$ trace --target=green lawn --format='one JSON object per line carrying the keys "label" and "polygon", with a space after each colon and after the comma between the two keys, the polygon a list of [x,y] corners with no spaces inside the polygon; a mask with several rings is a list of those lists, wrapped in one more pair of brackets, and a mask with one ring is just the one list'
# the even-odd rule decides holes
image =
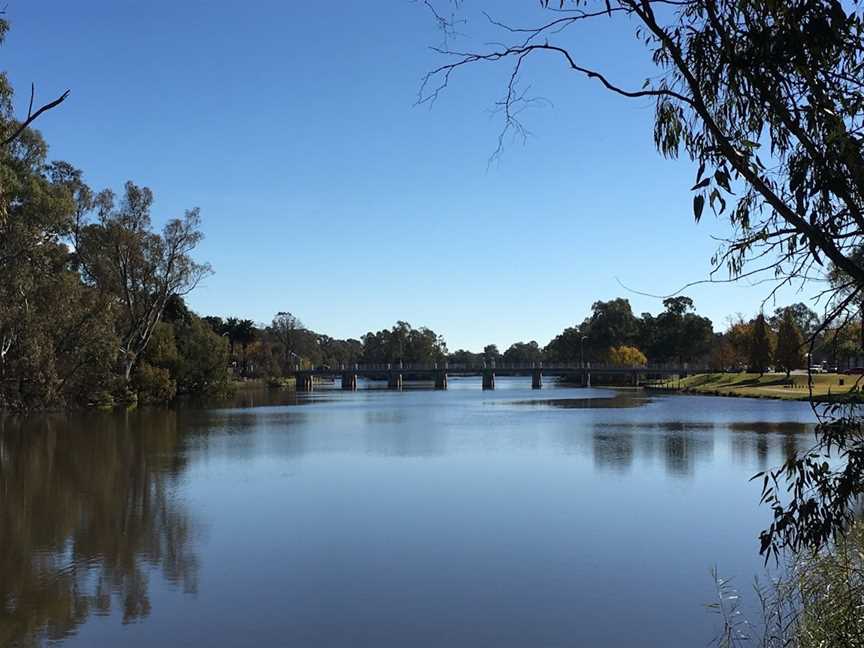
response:
{"label": "green lawn", "polygon": [[[765,374],[761,376],[755,373],[713,373],[696,375],[678,380],[671,380],[662,384],[667,387],[678,388],[684,391],[724,396],[737,396],[801,400],[809,398],[808,375],[792,375],[787,378],[785,374]],[[813,396],[820,399],[846,395],[864,385],[864,376],[837,374],[813,374]]]}

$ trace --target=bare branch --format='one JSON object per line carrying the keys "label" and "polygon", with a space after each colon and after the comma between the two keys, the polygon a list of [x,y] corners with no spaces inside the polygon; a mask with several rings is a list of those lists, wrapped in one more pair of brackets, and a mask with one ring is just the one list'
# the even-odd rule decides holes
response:
{"label": "bare branch", "polygon": [[27,117],[14,131],[11,135],[0,141],[0,146],[7,146],[20,136],[23,131],[27,128],[39,117],[44,113],[60,105],[70,95],[70,90],[66,90],[60,97],[42,106],[34,113],[32,111],[33,99],[33,95],[35,88],[31,87],[31,93],[30,106]]}

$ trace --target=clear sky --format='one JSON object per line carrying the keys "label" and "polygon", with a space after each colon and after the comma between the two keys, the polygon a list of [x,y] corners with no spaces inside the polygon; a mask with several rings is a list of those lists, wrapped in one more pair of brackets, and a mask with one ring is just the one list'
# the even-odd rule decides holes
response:
{"label": "clear sky", "polygon": [[[432,109],[413,106],[422,75],[441,60],[427,48],[442,41],[429,12],[411,0],[316,2],[261,0],[254,2],[88,0],[84,2],[10,0],[6,12],[13,26],[1,56],[23,106],[32,80],[44,101],[70,87],[68,102],[39,121],[55,159],[66,159],[83,169],[92,187],[120,189],[127,178],[154,189],[156,224],[195,206],[201,207],[206,237],[197,254],[216,271],[188,300],[199,314],[236,315],[267,323],[277,311],[291,310],[310,328],[337,337],[356,337],[403,320],[443,333],[451,350],[534,339],[543,344],[565,327],[583,320],[595,300],[628,297],[636,313],[662,310],[660,300],[629,293],[618,284],[661,295],[707,275],[715,241],[728,227],[709,216],[694,225],[689,190],[696,172],[687,161],[663,161],[652,146],[653,104],[611,95],[547,57],[528,65],[522,81],[553,104],[524,116],[533,135],[526,145],[511,142],[499,164],[487,166],[502,122],[489,109],[502,94],[506,68],[489,65],[464,70]],[[603,19],[567,41],[582,61],[601,68],[622,83],[637,87],[651,70],[645,51],[634,41],[632,24]],[[727,314],[755,314],[769,287],[715,284],[688,289],[699,311],[723,328]],[[472,46],[492,35],[475,7],[533,24],[544,18],[536,0],[466,1],[468,20],[453,47]],[[802,296],[786,290],[780,302],[799,301]]]}

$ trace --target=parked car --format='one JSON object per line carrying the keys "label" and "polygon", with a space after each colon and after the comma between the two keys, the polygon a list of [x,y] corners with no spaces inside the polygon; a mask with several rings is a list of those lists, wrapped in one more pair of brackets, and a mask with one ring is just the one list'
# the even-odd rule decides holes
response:
{"label": "parked car", "polygon": [[864,367],[856,367],[852,368],[849,368],[843,371],[844,374],[851,375],[859,375],[864,374]]}
{"label": "parked car", "polygon": [[820,365],[814,365],[816,366],[811,366],[809,369],[810,373],[817,374],[827,373],[825,369],[825,368]]}

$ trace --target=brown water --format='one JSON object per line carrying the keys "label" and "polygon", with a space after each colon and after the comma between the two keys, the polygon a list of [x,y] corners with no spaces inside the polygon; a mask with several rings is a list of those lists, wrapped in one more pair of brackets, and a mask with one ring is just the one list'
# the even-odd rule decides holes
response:
{"label": "brown water", "polygon": [[608,391],[553,388],[533,393],[525,379],[501,379],[496,392],[482,392],[476,379],[455,379],[449,391],[320,391],[303,398],[247,391],[233,405],[0,420],[0,645],[144,646],[703,646],[712,638],[718,620],[703,609],[714,595],[710,567],[737,579],[743,591],[761,567],[756,538],[769,513],[757,507],[758,486],[747,479],[809,441],[811,416],[807,404],[688,396],[641,397]]}

